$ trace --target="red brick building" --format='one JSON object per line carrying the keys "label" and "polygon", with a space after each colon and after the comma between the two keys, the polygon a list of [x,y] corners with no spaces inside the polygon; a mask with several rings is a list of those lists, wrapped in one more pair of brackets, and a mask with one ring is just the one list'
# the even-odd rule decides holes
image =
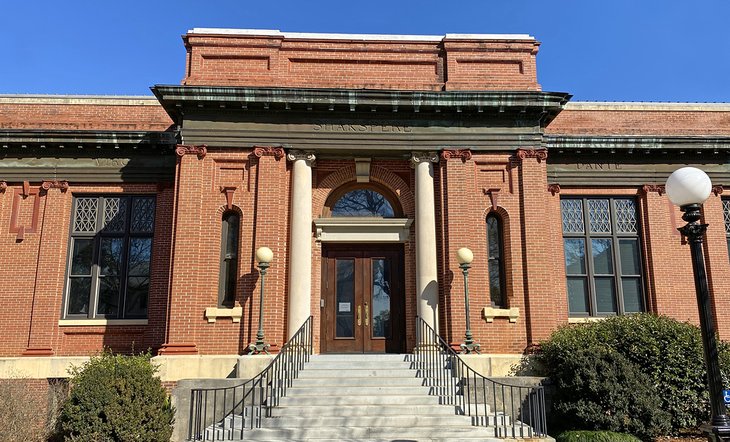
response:
{"label": "red brick building", "polygon": [[[570,94],[542,91],[535,72],[539,41],[525,35],[367,36],[194,28],[183,37],[187,53],[183,85],[154,85],[154,97],[0,96],[0,284],[1,316],[0,376],[21,372],[32,379],[63,377],[69,363],[108,347],[121,352],[152,348],[167,382],[190,376],[225,376],[257,334],[260,279],[253,254],[263,245],[275,252],[265,282],[264,327],[267,342],[280,346],[311,314],[317,352],[410,352],[415,344],[415,317],[421,316],[451,342],[461,342],[465,329],[463,279],[454,253],[468,246],[475,256],[470,273],[471,329],[482,350],[485,374],[502,373],[514,358],[562,324],[645,310],[693,322],[698,320],[689,251],[676,228],[683,223],[662,189],[671,171],[686,164],[704,168],[717,186],[702,210],[707,224],[706,259],[715,312],[730,304],[730,200],[724,199],[722,184],[730,183],[730,105],[663,103],[570,103]],[[721,338],[730,339],[730,321],[716,314]]]}

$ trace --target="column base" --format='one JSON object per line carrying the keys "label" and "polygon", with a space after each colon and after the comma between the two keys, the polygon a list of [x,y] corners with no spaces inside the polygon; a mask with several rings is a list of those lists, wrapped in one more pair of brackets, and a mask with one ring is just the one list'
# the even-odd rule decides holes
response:
{"label": "column base", "polygon": [[166,343],[159,349],[158,354],[161,355],[196,355],[199,353],[197,347],[195,343]]}
{"label": "column base", "polygon": [[22,354],[22,356],[53,356],[55,351],[50,347],[28,347]]}

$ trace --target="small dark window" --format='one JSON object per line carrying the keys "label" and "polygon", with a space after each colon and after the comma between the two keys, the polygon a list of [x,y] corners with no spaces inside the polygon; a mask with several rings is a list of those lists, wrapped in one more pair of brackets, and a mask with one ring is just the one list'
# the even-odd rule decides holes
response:
{"label": "small dark window", "polygon": [[383,194],[371,189],[355,189],[344,194],[332,207],[331,212],[331,216],[336,217],[343,217],[347,216],[356,217],[375,217],[392,218],[395,216],[395,212],[389,200]]}
{"label": "small dark window", "polygon": [[74,214],[72,222],[65,312],[65,317],[104,318],[145,318],[147,314],[155,212],[155,198],[151,196],[109,196],[78,197],[74,199]]}
{"label": "small dark window", "polygon": [[239,232],[240,218],[237,213],[229,211],[223,214],[222,223],[221,258],[219,299],[221,304],[228,306],[233,305],[235,299],[237,278],[239,239]]}
{"label": "small dark window", "polygon": [[502,257],[503,255],[503,242],[502,223],[500,218],[494,214],[487,215],[487,235],[489,286],[491,305],[495,307],[505,307],[506,303],[504,297],[504,265]]}
{"label": "small dark window", "polygon": [[730,256],[730,199],[724,198],[722,201],[724,220],[728,250]]}

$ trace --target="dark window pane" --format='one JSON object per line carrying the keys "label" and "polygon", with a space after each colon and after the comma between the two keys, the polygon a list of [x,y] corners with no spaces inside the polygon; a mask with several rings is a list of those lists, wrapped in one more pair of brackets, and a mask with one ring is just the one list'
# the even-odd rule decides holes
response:
{"label": "dark window pane", "polygon": [[602,277],[596,277],[595,280],[596,302],[597,311],[600,313],[616,313],[617,311],[614,281],[612,277],[608,278]]}
{"label": "dark window pane", "polygon": [[113,276],[108,276],[99,279],[99,293],[97,305],[97,314],[107,316],[117,316],[121,281],[119,277]]}
{"label": "dark window pane", "polygon": [[121,274],[123,242],[123,238],[103,238],[101,241],[101,258],[100,256],[101,275],[117,275]]}
{"label": "dark window pane", "polygon": [[77,238],[73,240],[73,249],[72,262],[71,275],[91,275],[91,271],[93,251],[93,239],[79,239]]}
{"label": "dark window pane", "polygon": [[88,314],[89,310],[89,303],[91,287],[91,277],[84,277],[82,278],[70,278],[68,309],[68,314]]}
{"label": "dark window pane", "polygon": [[152,238],[131,238],[129,246],[128,271],[128,275],[133,276],[145,276],[149,275],[149,271],[151,255]]}
{"label": "dark window pane", "polygon": [[591,243],[594,267],[594,274],[603,274],[608,275],[613,274],[612,249],[612,239],[592,239]]}
{"label": "dark window pane", "polygon": [[619,241],[619,246],[621,266],[621,271],[622,275],[639,275],[641,274],[639,254],[638,240],[632,239],[623,239]]}
{"label": "dark window pane", "polygon": [[585,243],[583,239],[569,239],[565,238],[564,243],[566,270],[567,274],[586,274],[585,255],[586,255],[585,248]]}
{"label": "dark window pane", "polygon": [[569,277],[567,281],[569,302],[569,311],[572,313],[588,313],[589,309],[588,298],[588,289],[586,277]]}
{"label": "dark window pane", "polygon": [[151,197],[144,197],[142,198],[138,197],[133,199],[133,207],[131,224],[131,230],[134,232],[146,232],[151,233],[154,228],[155,198]]}
{"label": "dark window pane", "polygon": [[226,226],[226,258],[236,258],[238,249],[239,225],[239,218],[237,214],[229,214],[226,218],[225,222]]}
{"label": "dark window pane", "polygon": [[125,312],[127,317],[146,317],[147,313],[147,307],[149,288],[149,277],[130,277],[128,279],[125,306]]}
{"label": "dark window pane", "polygon": [[643,311],[643,300],[641,286],[641,280],[638,278],[622,278],[622,284],[624,307],[624,311],[628,313],[639,312]]}
{"label": "dark window pane", "polygon": [[487,219],[487,228],[488,250],[488,256],[491,258],[499,258],[501,255],[501,239],[500,224],[498,219],[494,216],[489,216]]}
{"label": "dark window pane", "polygon": [[502,293],[501,280],[501,266],[500,261],[496,260],[490,259],[488,264],[489,274],[489,280],[490,298],[492,306],[504,306],[504,301]]}
{"label": "dark window pane", "polygon": [[357,189],[346,193],[340,198],[332,208],[331,214],[333,217],[344,216],[375,216],[388,218],[394,217],[394,211],[389,201],[381,194],[373,190],[367,189]]}
{"label": "dark window pane", "polygon": [[386,260],[382,259],[372,259],[372,276],[373,280],[372,293],[372,337],[390,337],[390,308],[391,300],[390,269]]}
{"label": "dark window pane", "polygon": [[336,262],[336,275],[337,279],[336,288],[336,337],[354,337],[354,321],[355,309],[354,300],[355,296],[354,291],[354,260],[338,260]]}

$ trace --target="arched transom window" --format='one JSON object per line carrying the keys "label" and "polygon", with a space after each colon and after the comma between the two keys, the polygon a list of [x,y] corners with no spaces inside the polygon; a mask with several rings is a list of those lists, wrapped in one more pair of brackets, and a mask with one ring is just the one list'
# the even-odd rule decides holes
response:
{"label": "arched transom window", "polygon": [[393,218],[399,215],[399,210],[392,196],[388,192],[373,186],[348,187],[335,194],[330,200],[329,209],[329,216],[334,217],[370,217]]}

